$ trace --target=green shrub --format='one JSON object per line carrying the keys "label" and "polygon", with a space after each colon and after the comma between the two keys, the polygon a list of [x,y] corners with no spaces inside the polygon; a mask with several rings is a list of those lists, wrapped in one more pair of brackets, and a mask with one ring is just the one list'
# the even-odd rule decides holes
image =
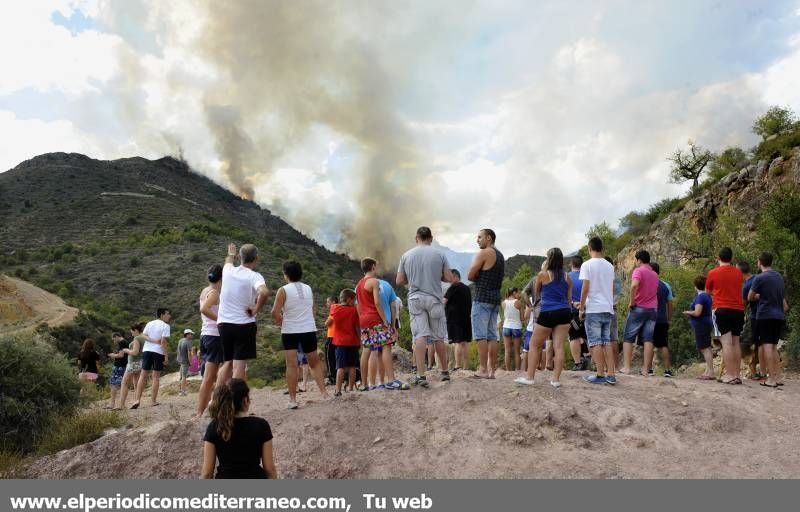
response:
{"label": "green shrub", "polygon": [[133,268],[140,266],[141,262],[141,260],[137,257],[131,257],[129,261],[129,266]]}
{"label": "green shrub", "polygon": [[35,336],[0,338],[0,432],[0,450],[27,453],[34,449],[54,417],[72,414],[79,403],[80,387],[76,371],[64,356],[54,351],[52,347]]}
{"label": "green shrub", "polygon": [[757,160],[771,160],[777,157],[781,156],[785,158],[789,158],[795,148],[800,147],[800,127],[795,127],[793,130],[762,142],[754,149],[754,153]]}
{"label": "green shrub", "polygon": [[43,455],[52,453],[90,442],[101,437],[105,430],[121,426],[124,421],[123,417],[115,411],[91,410],[87,412],[59,417],[53,417],[47,429],[43,434],[37,451]]}

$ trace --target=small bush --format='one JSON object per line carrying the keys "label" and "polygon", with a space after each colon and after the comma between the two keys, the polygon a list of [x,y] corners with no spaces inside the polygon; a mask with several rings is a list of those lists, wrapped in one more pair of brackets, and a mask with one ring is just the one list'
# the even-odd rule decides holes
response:
{"label": "small bush", "polygon": [[791,156],[793,149],[800,146],[800,127],[797,127],[791,131],[777,136],[771,139],[763,141],[755,148],[754,153],[757,160],[771,160],[777,157],[781,156],[786,159]]}
{"label": "small bush", "polygon": [[123,425],[123,417],[115,411],[93,410],[65,417],[54,417],[42,437],[38,450],[41,455],[49,454],[90,442],[101,437],[105,430]]}
{"label": "small bush", "polygon": [[16,478],[16,471],[24,459],[24,456],[19,452],[0,450],[0,479]]}
{"label": "small bush", "polygon": [[131,259],[130,257],[129,263],[130,267],[135,268],[140,266],[141,262],[141,260],[137,257],[132,257]]}
{"label": "small bush", "polygon": [[77,373],[64,356],[54,351],[52,347],[35,336],[0,338],[0,434],[0,450],[27,453],[34,449],[55,416],[70,415],[79,404],[80,385],[77,377]]}

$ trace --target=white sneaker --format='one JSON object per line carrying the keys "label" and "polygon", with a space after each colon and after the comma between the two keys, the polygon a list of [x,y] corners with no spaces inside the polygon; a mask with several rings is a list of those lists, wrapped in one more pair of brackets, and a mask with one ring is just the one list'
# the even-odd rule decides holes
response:
{"label": "white sneaker", "polygon": [[557,388],[556,389],[561,387],[561,383],[559,382],[554,381],[550,381],[550,384],[553,388]]}
{"label": "white sneaker", "polygon": [[526,377],[518,377],[514,382],[521,385],[534,385],[534,380],[530,379]]}
{"label": "white sneaker", "polygon": [[289,402],[288,405],[288,409],[290,410],[294,410],[298,408],[298,404],[295,402]]}

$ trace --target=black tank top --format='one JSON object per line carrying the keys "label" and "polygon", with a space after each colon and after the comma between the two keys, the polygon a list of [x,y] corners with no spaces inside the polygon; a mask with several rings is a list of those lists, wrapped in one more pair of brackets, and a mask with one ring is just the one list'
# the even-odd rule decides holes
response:
{"label": "black tank top", "polygon": [[493,248],[496,254],[496,261],[493,267],[487,270],[479,269],[475,284],[475,291],[474,302],[500,305],[501,301],[501,289],[504,276],[504,258],[501,252],[495,248]]}

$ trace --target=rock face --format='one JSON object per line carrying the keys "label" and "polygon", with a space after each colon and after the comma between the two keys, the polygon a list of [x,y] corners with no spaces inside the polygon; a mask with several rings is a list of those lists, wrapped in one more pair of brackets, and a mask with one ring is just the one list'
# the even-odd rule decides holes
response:
{"label": "rock face", "polygon": [[642,248],[648,250],[654,260],[675,265],[684,264],[692,256],[683,249],[677,238],[680,231],[702,234],[712,233],[717,227],[719,218],[723,213],[748,219],[744,224],[748,230],[740,236],[749,237],[754,235],[756,217],[759,210],[775,191],[787,185],[800,187],[800,151],[796,150],[792,157],[787,160],[779,157],[770,162],[760,161],[729,175],[692,198],[682,207],[652,225],[648,232],[632,240],[618,255],[619,267],[625,276],[630,275],[635,263],[635,253]]}

